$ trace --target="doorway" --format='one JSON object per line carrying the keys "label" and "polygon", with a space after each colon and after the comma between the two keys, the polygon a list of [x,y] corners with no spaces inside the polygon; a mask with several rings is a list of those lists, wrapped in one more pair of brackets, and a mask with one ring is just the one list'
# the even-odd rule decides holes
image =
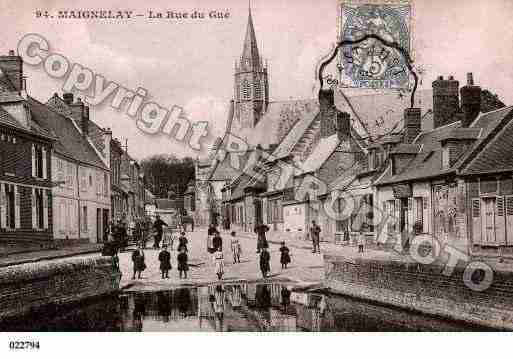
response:
{"label": "doorway", "polygon": [[101,219],[102,219],[101,209],[99,208],[97,208],[96,215],[96,231],[97,229],[96,241],[97,243],[101,241],[102,235],[102,223]]}

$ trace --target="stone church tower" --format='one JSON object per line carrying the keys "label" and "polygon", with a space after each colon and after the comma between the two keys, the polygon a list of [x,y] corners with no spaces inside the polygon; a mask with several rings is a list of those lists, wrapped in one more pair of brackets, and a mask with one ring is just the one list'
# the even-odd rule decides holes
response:
{"label": "stone church tower", "polygon": [[234,92],[235,111],[234,118],[241,128],[253,128],[259,121],[262,116],[266,111],[269,103],[269,92],[267,66],[262,63],[259,53],[250,8],[249,11],[248,22],[243,47],[242,57],[235,63]]}

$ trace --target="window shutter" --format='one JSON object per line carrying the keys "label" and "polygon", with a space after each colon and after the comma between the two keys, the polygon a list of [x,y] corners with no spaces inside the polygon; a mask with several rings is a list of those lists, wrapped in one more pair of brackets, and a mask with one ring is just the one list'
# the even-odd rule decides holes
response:
{"label": "window shutter", "polygon": [[31,148],[32,152],[32,177],[36,177],[36,159],[35,146],[33,143]]}
{"label": "window shutter", "polygon": [[471,200],[472,206],[472,228],[473,242],[474,244],[478,244],[482,243],[481,228],[481,223],[480,204],[480,200],[481,199],[477,198]]}
{"label": "window shutter", "polygon": [[[49,212],[48,207],[49,207],[48,203],[49,191],[45,190],[42,190],[43,194],[43,221],[44,229],[48,229],[49,225],[48,222]],[[69,213],[68,216],[70,215]]]}
{"label": "window shutter", "polygon": [[6,200],[5,187],[4,183],[0,183],[0,228],[5,228],[6,226]]}
{"label": "window shutter", "polygon": [[428,197],[423,197],[422,201],[423,203],[423,231],[426,233],[430,233],[429,223],[430,219],[429,213]]}
{"label": "window shutter", "polygon": [[32,217],[31,215],[32,221],[32,228],[37,228],[37,220],[36,201],[36,189],[34,188],[32,188],[31,199],[31,203]]}
{"label": "window shutter", "polygon": [[21,227],[20,222],[20,195],[18,186],[14,186],[15,194],[15,228],[19,228]]}
{"label": "window shutter", "polygon": [[48,178],[47,167],[47,155],[46,148],[43,147],[42,150],[42,167],[43,179],[47,179]]}

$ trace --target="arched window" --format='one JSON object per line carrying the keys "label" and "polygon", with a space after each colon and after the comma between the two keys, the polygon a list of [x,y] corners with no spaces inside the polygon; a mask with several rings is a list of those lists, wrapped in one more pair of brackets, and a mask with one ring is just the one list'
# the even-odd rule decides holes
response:
{"label": "arched window", "polygon": [[250,99],[250,85],[247,79],[244,79],[243,83],[242,84],[242,95],[243,99]]}

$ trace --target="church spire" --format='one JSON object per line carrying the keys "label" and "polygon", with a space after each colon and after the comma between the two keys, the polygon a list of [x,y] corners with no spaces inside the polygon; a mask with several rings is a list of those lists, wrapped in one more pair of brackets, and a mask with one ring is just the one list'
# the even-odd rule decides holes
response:
{"label": "church spire", "polygon": [[241,60],[242,65],[246,67],[260,67],[260,59],[259,55],[254,27],[252,18],[251,9],[251,4],[249,1],[248,6],[248,20],[246,32]]}

